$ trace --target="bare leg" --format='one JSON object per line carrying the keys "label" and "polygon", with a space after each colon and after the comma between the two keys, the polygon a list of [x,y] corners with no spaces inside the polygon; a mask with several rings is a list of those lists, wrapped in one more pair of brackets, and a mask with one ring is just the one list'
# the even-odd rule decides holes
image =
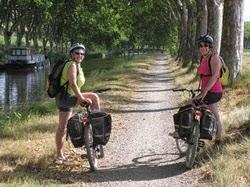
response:
{"label": "bare leg", "polygon": [[68,120],[70,117],[72,113],[73,112],[59,112],[59,124],[57,129],[55,138],[56,140],[57,156],[58,157],[62,157],[63,155],[63,139],[66,131],[66,127]]}
{"label": "bare leg", "polygon": [[100,100],[98,95],[94,93],[82,93],[82,95],[86,98],[88,98],[92,101],[91,110],[99,111],[100,109]]}
{"label": "bare leg", "polygon": [[213,103],[215,104],[208,105],[208,107],[213,113],[214,114],[217,121],[217,128],[216,135],[215,139],[217,140],[221,140],[222,129],[222,125],[221,124],[219,110],[218,103]]}

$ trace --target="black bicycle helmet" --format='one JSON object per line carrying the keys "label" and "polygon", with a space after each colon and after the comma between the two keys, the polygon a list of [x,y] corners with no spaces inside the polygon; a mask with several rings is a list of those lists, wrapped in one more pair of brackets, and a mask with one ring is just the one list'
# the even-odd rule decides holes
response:
{"label": "black bicycle helmet", "polygon": [[206,34],[205,35],[201,35],[198,39],[198,43],[202,42],[207,43],[211,45],[213,44],[213,39],[210,35]]}
{"label": "black bicycle helmet", "polygon": [[69,51],[70,55],[75,49],[83,49],[85,52],[86,49],[84,45],[80,43],[76,43],[74,44],[70,47]]}

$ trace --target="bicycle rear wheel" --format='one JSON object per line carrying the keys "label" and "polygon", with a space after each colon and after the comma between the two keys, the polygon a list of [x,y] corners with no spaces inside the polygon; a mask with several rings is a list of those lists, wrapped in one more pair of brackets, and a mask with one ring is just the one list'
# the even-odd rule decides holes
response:
{"label": "bicycle rear wheel", "polygon": [[87,158],[90,165],[90,169],[93,171],[96,171],[97,169],[97,158],[95,149],[93,139],[93,134],[92,127],[89,123],[88,125],[84,126],[84,136],[85,146],[87,153]]}
{"label": "bicycle rear wheel", "polygon": [[185,154],[186,153],[188,148],[188,144],[185,140],[178,138],[175,139],[177,148],[180,153],[181,154]]}
{"label": "bicycle rear wheel", "polygon": [[191,169],[193,166],[197,153],[198,146],[200,133],[200,130],[198,121],[195,121],[194,124],[193,130],[191,136],[190,135],[190,140],[188,142],[188,147],[186,155],[186,167],[189,169]]}

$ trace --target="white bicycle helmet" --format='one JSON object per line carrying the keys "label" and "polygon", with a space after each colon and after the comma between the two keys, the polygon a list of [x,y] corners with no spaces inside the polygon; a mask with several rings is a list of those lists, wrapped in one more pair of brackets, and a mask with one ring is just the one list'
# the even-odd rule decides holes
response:
{"label": "white bicycle helmet", "polygon": [[83,49],[85,52],[86,49],[84,45],[80,43],[76,43],[72,45],[69,50],[69,53],[71,53],[76,49]]}
{"label": "white bicycle helmet", "polygon": [[211,36],[207,34],[203,35],[202,35],[198,38],[197,42],[198,40],[198,44],[202,42],[207,43],[208,43],[210,48],[214,47],[213,46],[213,43],[214,41],[212,37],[213,36]]}
{"label": "white bicycle helmet", "polygon": [[214,40],[213,39],[210,35],[206,34],[205,35],[201,35],[198,39],[198,42],[202,42],[206,43],[213,44]]}

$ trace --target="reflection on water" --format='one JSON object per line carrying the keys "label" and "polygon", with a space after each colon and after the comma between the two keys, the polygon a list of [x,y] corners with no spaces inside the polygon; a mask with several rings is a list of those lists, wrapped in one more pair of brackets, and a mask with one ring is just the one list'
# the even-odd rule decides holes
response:
{"label": "reflection on water", "polygon": [[47,77],[49,72],[49,68],[41,68],[43,69],[39,69],[27,71],[14,71],[10,71],[0,72],[0,106],[1,110],[6,109],[12,108],[15,106],[25,103],[39,100],[44,99],[47,97],[46,89],[46,85]]}

